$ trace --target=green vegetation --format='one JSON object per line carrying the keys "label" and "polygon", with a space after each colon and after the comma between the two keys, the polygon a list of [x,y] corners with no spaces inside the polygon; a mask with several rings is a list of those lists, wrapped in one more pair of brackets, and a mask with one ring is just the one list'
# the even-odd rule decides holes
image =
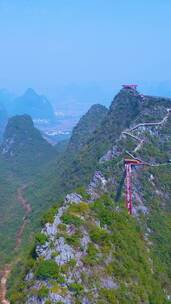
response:
{"label": "green vegetation", "polygon": [[76,188],[75,192],[79,194],[84,198],[82,199],[89,200],[90,198],[90,196],[86,191],[84,187],[80,186],[81,187]]}
{"label": "green vegetation", "polygon": [[78,203],[80,204],[74,204],[74,203],[68,208],[67,213],[68,214],[80,216],[78,215],[84,215],[89,211],[89,207],[88,203],[82,202]]}
{"label": "green vegetation", "polygon": [[16,244],[16,235],[22,223],[22,219],[24,215],[24,212],[20,205],[17,201],[16,194],[17,189],[19,185],[19,180],[13,178],[7,164],[4,161],[3,157],[0,156],[0,191],[1,195],[0,200],[0,237],[1,241],[0,252],[0,270],[5,263],[9,263],[11,259],[15,256],[14,250],[13,250]]}
{"label": "green vegetation", "polygon": [[49,289],[47,287],[43,286],[38,290],[38,296],[41,298],[47,297],[49,293]]}
{"label": "green vegetation", "polygon": [[99,251],[93,243],[91,243],[88,245],[87,254],[83,259],[84,264],[92,266],[97,264],[99,261],[99,257],[98,255]]}
{"label": "green vegetation", "polygon": [[42,233],[38,232],[40,233],[37,233],[35,237],[36,241],[36,243],[38,243],[42,245],[45,244],[48,239],[46,235]]}
{"label": "green vegetation", "polygon": [[[100,286],[100,279],[108,276],[115,279],[117,283],[117,288],[111,289],[101,287],[98,293],[98,303],[120,303],[131,304],[143,303],[166,304],[165,296],[162,289],[170,282],[169,265],[169,257],[167,253],[170,249],[170,245],[165,242],[170,238],[170,225],[164,223],[166,219],[165,217],[161,223],[161,217],[157,219],[158,211],[154,215],[154,219],[150,218],[149,226],[154,230],[154,226],[156,230],[156,249],[148,251],[143,236],[143,227],[141,228],[135,218],[129,216],[125,210],[121,210],[117,212],[113,210],[114,203],[110,196],[104,195],[102,197],[89,206],[91,206],[84,214],[85,219],[88,215],[88,222],[84,221],[80,224],[87,228],[92,242],[88,243],[87,253],[83,258],[84,267],[91,267],[91,274],[86,278],[86,272],[82,274],[84,278],[81,284],[77,282],[71,284],[66,288],[73,293],[76,301],[80,301],[84,293],[84,282],[87,282],[85,287],[91,290],[93,282]],[[53,280],[58,284],[53,287],[53,292],[62,293],[61,284],[66,284],[62,274],[67,275],[68,271],[74,272],[76,268],[76,261],[72,260],[67,264],[60,267],[52,260],[46,260],[39,259],[32,266],[35,274],[38,279],[45,280]],[[77,206],[73,203],[67,211],[72,212],[82,212],[82,203]],[[75,243],[75,235],[66,236],[66,241],[70,241],[71,246],[80,245]],[[39,295],[42,291],[43,297],[47,296],[48,291],[39,289]],[[103,228],[94,224],[95,220],[100,222]],[[166,231],[164,226],[168,226],[168,231],[164,240],[163,237]],[[157,241],[163,239],[162,244]],[[156,218],[159,224],[155,225]],[[76,229],[82,226],[78,227],[76,222]],[[20,296],[21,298],[21,293],[17,290]],[[167,271],[168,267],[168,276],[166,275]],[[153,266],[153,271],[150,270]],[[162,278],[161,271],[163,272]],[[106,224],[108,229],[106,230]],[[64,234],[66,233],[64,228]]]}
{"label": "green vegetation", "polygon": [[80,295],[83,291],[83,286],[81,284],[77,283],[72,283],[71,285],[70,283],[69,289],[77,295]]}
{"label": "green vegetation", "polygon": [[[23,255],[28,251],[33,238],[33,231],[35,232],[40,226],[40,217],[42,212],[44,212],[41,205],[37,204],[38,197],[36,197],[34,203],[32,199],[34,195],[32,193],[29,201],[32,211],[26,217],[26,212],[18,198],[17,190],[25,186],[22,196],[26,197],[27,189],[31,186],[30,182],[37,178],[34,176],[39,173],[41,169],[54,159],[56,152],[42,137],[39,131],[33,127],[33,123],[30,117],[26,115],[21,116],[17,116],[10,119],[6,128],[2,145],[0,148],[0,189],[1,193],[0,204],[0,214],[4,216],[0,216],[0,234],[1,240],[0,257],[0,270],[6,262],[8,263],[18,255]],[[24,219],[27,223],[21,237],[21,245],[15,249],[17,236],[23,223]],[[48,206],[52,205],[52,201],[46,202]],[[2,151],[6,151],[6,153],[1,154]],[[45,187],[44,183],[41,187]]]}
{"label": "green vegetation", "polygon": [[[101,289],[101,300],[102,298],[108,303],[116,303],[117,300],[120,303],[139,303],[145,301],[150,301],[150,303],[166,303],[164,299],[164,295],[159,286],[161,283],[159,277],[156,280],[157,271],[153,277],[151,270],[151,266],[149,260],[148,252],[146,250],[144,241],[142,240],[140,227],[139,227],[134,219],[129,217],[124,211],[119,213],[113,212],[113,219],[110,228],[111,232],[110,239],[108,234],[101,242],[100,228],[96,229],[93,235],[93,241],[98,243],[101,247],[100,251],[107,255],[111,252],[111,246],[113,245],[115,249],[113,250],[113,258],[106,268],[107,273],[111,276],[114,274],[121,287],[114,290]],[[96,217],[101,218],[102,206],[96,202]],[[122,283],[125,282],[129,282],[129,295],[128,292],[128,287]],[[106,207],[105,213],[111,214],[111,211]],[[96,250],[93,252],[96,256]],[[99,213],[97,209],[99,205]],[[101,260],[105,261],[105,257]],[[106,246],[108,247],[106,252]]]}
{"label": "green vegetation", "polygon": [[37,265],[35,273],[36,273],[36,277],[40,279],[44,279],[53,278],[57,279],[59,275],[59,268],[55,261],[51,260],[39,260],[38,265]]}
{"label": "green vegetation", "polygon": [[[107,225],[111,225],[113,220],[113,215],[112,211],[114,206],[114,203],[110,197],[106,195],[103,195],[100,199],[96,201],[91,205],[91,209],[93,210],[100,221],[101,226]],[[111,210],[111,212],[108,211]]]}
{"label": "green vegetation", "polygon": [[26,285],[24,280],[27,272],[30,268],[34,267],[35,262],[36,261],[31,258],[31,256],[30,254],[28,258],[28,256],[23,256],[22,262],[21,260],[16,262],[16,263],[13,267],[11,275],[8,281],[8,298],[10,299],[10,303],[13,304],[17,304],[24,303],[25,297],[26,295],[24,291],[23,293],[23,289],[25,286]]}
{"label": "green vegetation", "polygon": [[68,224],[72,224],[76,226],[77,227],[79,227],[82,223],[83,222],[80,218],[80,217],[72,215],[73,214],[69,214],[68,212],[66,213],[62,216],[62,219],[63,223]]}
{"label": "green vegetation", "polygon": [[46,164],[56,157],[56,153],[54,148],[42,137],[40,131],[35,128],[32,121],[31,117],[27,115],[20,116],[15,116],[9,119],[7,126],[5,130],[4,137],[2,145],[2,149],[6,151],[4,156],[8,163],[13,173],[23,179],[24,182],[29,182],[27,181],[33,180],[35,174]]}
{"label": "green vegetation", "polygon": [[90,229],[90,237],[92,241],[100,245],[102,245],[104,243],[108,243],[110,237],[108,232],[105,230],[96,226],[92,227]]}
{"label": "green vegetation", "polygon": [[47,304],[51,304],[53,303],[49,300],[48,300],[44,303]]}
{"label": "green vegetation", "polygon": [[69,153],[78,153],[81,149],[88,141],[92,134],[100,125],[102,121],[103,121],[107,114],[107,108],[99,104],[95,105],[93,105],[89,110],[80,120],[73,130],[72,136],[69,144],[68,149]]}
{"label": "green vegetation", "polygon": [[58,204],[57,206],[55,205],[51,207],[47,212],[43,214],[42,221],[42,225],[44,225],[46,223],[52,223],[54,221],[54,217],[57,212],[58,208]]}
{"label": "green vegetation", "polygon": [[[97,106],[92,108],[75,129],[69,145],[69,150],[66,151],[62,157],[56,155],[56,151],[43,140],[38,131],[34,129],[31,121],[28,116],[18,117],[11,119],[5,134],[6,139],[12,138],[13,135],[16,134],[16,143],[13,148],[15,156],[12,161],[8,155],[7,163],[9,163],[9,174],[11,177],[11,186],[18,177],[19,185],[25,182],[31,181],[25,191],[25,195],[30,203],[33,210],[29,217],[29,221],[24,234],[21,246],[26,246],[28,236],[32,237],[32,232],[37,230],[40,226],[40,219],[45,209],[47,209],[63,196],[66,192],[70,191],[79,186],[81,187],[78,191],[85,199],[89,199],[89,195],[86,194],[82,186],[88,182],[96,167],[98,160],[107,149],[114,141],[113,135],[116,139],[119,136],[118,123],[115,118],[116,115],[120,121],[125,121],[118,115],[122,115],[123,111],[111,108],[108,113],[104,107]],[[16,187],[12,195],[5,193],[6,189],[9,191],[8,180],[2,192],[5,198],[4,202],[12,200],[14,208],[10,209],[6,208],[4,218],[6,221],[2,223],[2,235],[4,235],[3,231],[9,230],[9,237],[4,240],[3,249],[10,253],[14,247],[14,242],[17,230],[22,222],[24,214],[15,198]],[[55,210],[51,210],[44,218],[42,222],[52,222]],[[12,219],[11,225],[11,229],[7,229],[7,220],[9,225],[8,218]],[[130,121],[135,114],[133,112],[133,107],[130,110]],[[74,218],[79,226],[81,220]],[[77,151],[72,154],[70,150],[75,151],[75,147]],[[122,125],[120,129],[124,129],[125,125]],[[16,221],[15,214],[19,215]],[[6,253],[4,253],[4,258],[6,261]],[[66,219],[66,221],[72,222],[72,220]],[[118,107],[120,108],[119,102]]]}
{"label": "green vegetation", "polygon": [[68,244],[73,246],[74,247],[78,247],[80,246],[80,242],[81,234],[79,231],[76,231],[75,233],[71,235],[65,236],[66,243],[68,243]]}
{"label": "green vegetation", "polygon": [[[56,283],[52,291],[60,292],[64,291],[63,285],[71,292],[75,303],[81,303],[85,288],[88,292],[89,300],[94,300],[94,290],[98,290],[96,296],[97,304],[108,304],[112,303],[133,304],[142,303],[147,304],[167,304],[166,294],[171,294],[171,273],[170,269],[171,259],[170,250],[171,236],[171,206],[170,202],[171,194],[171,178],[169,165],[159,168],[151,167],[137,168],[133,170],[133,177],[134,205],[144,204],[149,211],[148,215],[141,214],[138,219],[129,216],[123,208],[122,187],[120,187],[121,200],[115,203],[114,198],[120,183],[123,170],[123,159],[125,155],[125,150],[132,150],[135,146],[135,141],[129,138],[119,140],[120,133],[132,124],[146,120],[153,121],[154,112],[156,111],[156,121],[162,119],[168,104],[167,100],[150,99],[140,105],[139,97],[133,96],[122,91],[116,97],[110,108],[98,125],[91,129],[93,121],[88,121],[88,130],[86,136],[83,130],[76,127],[68,147],[62,156],[56,156],[41,139],[37,132],[31,128],[31,136],[35,144],[30,148],[31,143],[26,142],[26,133],[17,139],[17,144],[23,141],[27,150],[21,147],[14,162],[8,166],[6,161],[2,158],[2,203],[0,207],[5,217],[0,219],[2,227],[2,234],[5,234],[6,223],[10,216],[14,215],[9,236],[14,239],[13,244],[7,239],[4,244],[3,263],[8,250],[14,248],[15,237],[24,215],[15,198],[17,188],[24,181],[32,181],[25,193],[32,207],[32,212],[29,216],[22,243],[22,254],[12,273],[9,283],[9,296],[11,303],[19,304],[24,303],[25,294],[30,292],[31,282],[22,285],[27,272],[31,268],[37,279]],[[67,283],[67,272],[75,273],[79,268],[76,258],[59,267],[54,261],[55,253],[51,260],[36,259],[35,250],[32,249],[28,264],[23,258],[28,251],[34,237],[33,231],[40,231],[40,224],[52,223],[58,208],[61,204],[57,204],[44,214],[46,209],[50,207],[67,192],[79,187],[78,191],[86,201],[90,199],[84,188],[89,181],[96,168],[100,168],[102,172],[109,180],[108,193],[90,204],[83,202],[79,204],[72,204],[61,218],[63,222],[59,227],[58,234],[64,236],[66,243],[83,253],[85,248],[80,248],[80,241],[85,230],[90,238],[90,242],[81,258],[84,265],[79,284],[76,280],[73,284]],[[146,139],[143,149],[136,155],[148,161],[167,162],[170,158],[170,119],[163,128],[142,134]],[[99,165],[99,159],[112,145],[116,145],[120,154],[110,161]],[[40,233],[36,234],[36,242],[43,245],[47,240],[46,236]],[[105,278],[117,283],[115,287],[108,288],[100,281]],[[66,225],[74,225],[74,234],[67,235]],[[48,291],[39,289],[42,297],[46,297]],[[6,197],[8,200],[9,210],[5,211]],[[23,125],[17,131],[17,135],[21,135]],[[44,213],[42,223],[39,217]],[[9,181],[13,187],[8,189]],[[84,129],[84,124],[78,126]],[[40,152],[37,152],[40,143]],[[16,146],[14,152],[18,151]],[[47,160],[44,154],[48,155]]]}

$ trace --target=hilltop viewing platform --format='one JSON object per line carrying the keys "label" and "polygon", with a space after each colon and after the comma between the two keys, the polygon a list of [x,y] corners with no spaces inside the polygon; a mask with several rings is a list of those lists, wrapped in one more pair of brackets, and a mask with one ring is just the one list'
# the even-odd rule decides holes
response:
{"label": "hilltop viewing platform", "polygon": [[136,90],[138,85],[136,84],[124,84],[121,86],[125,89],[127,89]]}

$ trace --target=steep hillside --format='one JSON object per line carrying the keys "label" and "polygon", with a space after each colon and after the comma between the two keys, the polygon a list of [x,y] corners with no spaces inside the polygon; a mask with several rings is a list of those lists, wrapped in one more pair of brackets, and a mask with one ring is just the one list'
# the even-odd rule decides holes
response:
{"label": "steep hillside", "polygon": [[19,115],[26,114],[30,115],[33,119],[42,119],[53,120],[54,118],[54,112],[52,107],[50,103],[47,99],[47,98],[41,95],[38,95],[33,89],[29,88],[22,96],[16,98],[13,102],[12,116],[13,115]]}
{"label": "steep hillside", "polygon": [[[5,262],[11,261],[12,255],[12,250],[15,246],[16,236],[22,224],[25,213],[18,200],[17,191],[25,184],[23,194],[29,202],[32,210],[28,217],[28,222],[24,230],[23,241],[19,249],[23,249],[27,244],[27,237],[30,237],[40,224],[40,220],[42,215],[55,201],[63,196],[68,189],[72,189],[73,184],[68,182],[67,175],[63,181],[62,174],[65,174],[65,170],[67,163],[65,166],[65,159],[64,155],[69,155],[66,151],[67,143],[60,143],[54,148],[44,140],[38,130],[34,128],[31,118],[27,115],[22,115],[13,117],[9,121],[5,133],[0,156],[1,164],[0,168],[1,178],[1,192],[0,207],[2,216],[0,223],[3,241],[3,245],[0,251],[1,260],[0,269]],[[79,133],[84,132],[84,126],[89,133],[94,130],[95,125],[99,125],[106,110],[103,106],[93,106],[93,109],[87,113],[90,119],[84,118]],[[92,120],[95,115],[97,120],[94,123]],[[67,161],[72,163],[72,157]],[[4,239],[4,232],[6,236]],[[78,144],[80,139],[78,138]],[[10,182],[10,188],[8,185]]]}
{"label": "steep hillside", "polygon": [[73,128],[72,136],[69,143],[68,148],[68,152],[74,153],[78,153],[86,143],[91,136],[94,131],[99,127],[101,123],[104,119],[107,113],[107,108],[101,105],[97,104],[92,106],[89,110],[80,120],[74,129]]}
{"label": "steep hillside", "polygon": [[171,101],[170,99],[156,98],[149,96],[144,99],[141,94],[136,91],[122,89],[116,96],[113,101],[105,118],[102,122],[99,128],[98,127],[95,131],[75,157],[72,164],[73,169],[72,172],[73,176],[73,180],[79,175],[82,181],[88,182],[88,180],[93,173],[98,163],[99,158],[108,150],[117,143],[118,139],[122,133],[126,129],[133,124],[143,121],[148,122],[159,119],[162,119],[170,105]]}
{"label": "steep hillside", "polygon": [[[33,238],[33,232],[37,230],[40,225],[41,216],[56,200],[63,196],[67,188],[60,178],[60,168],[58,165],[58,160],[66,149],[67,143],[58,144],[56,147],[53,147],[44,140],[38,130],[34,128],[31,118],[27,115],[11,117],[6,128],[2,144],[0,148],[0,189],[1,193],[0,204],[0,235],[2,240],[0,250],[0,270],[3,269],[5,263],[10,263],[10,265],[5,266],[4,273],[6,268],[11,270],[11,261],[15,262],[21,255],[25,251],[27,251]],[[1,298],[1,287],[0,289],[0,300]],[[73,186],[69,185],[70,189]]]}
{"label": "steep hillside", "polygon": [[[99,160],[109,149],[110,158],[116,152],[113,149],[123,131],[130,125],[134,124],[139,121],[151,121],[163,118],[167,112],[166,108],[170,106],[170,99],[155,98],[150,96],[144,99],[137,91],[133,92],[129,90],[122,89],[115,97],[106,115],[99,126],[95,130],[87,140],[85,143],[80,145],[78,150],[66,149],[61,158],[58,158],[57,162],[51,164],[36,180],[33,186],[28,189],[28,196],[35,200],[39,200],[40,205],[44,199],[54,201],[61,193],[63,194],[79,186],[86,185],[94,172],[99,165]],[[84,132],[84,124],[81,124],[82,128],[75,127],[80,130],[78,136],[78,141],[79,143],[80,134]],[[41,185],[46,183],[47,180],[51,182],[48,187],[40,190]],[[73,138],[71,138],[68,147],[73,147]],[[83,122],[87,119],[85,115]],[[133,144],[137,143],[133,139]],[[76,135],[74,141],[76,144]],[[32,193],[34,193],[34,198],[32,197]],[[128,138],[130,142],[132,138]]]}
{"label": "steep hillside", "polygon": [[[89,122],[88,129],[91,130],[91,111],[87,113],[75,129],[68,146],[68,148],[62,157],[58,162],[57,183],[62,183],[60,188],[64,188],[69,191],[80,185],[86,185],[98,164],[98,161],[105,151],[111,147],[118,138],[123,130],[137,117],[141,110],[142,103],[142,99],[138,92],[134,95],[131,91],[121,90],[114,99],[108,111],[101,120],[101,124],[96,122],[97,128],[86,135],[85,142],[82,138],[80,146],[78,143],[81,137],[81,134],[84,134],[84,126],[87,130],[87,121]],[[92,108],[92,116],[100,117],[94,112],[96,108]],[[76,135],[78,131],[78,142]],[[78,148],[74,150],[74,146]]]}
{"label": "steep hillside", "polygon": [[68,176],[72,176],[73,187],[76,186],[79,181],[86,184],[89,180],[94,171],[97,166],[99,158],[104,154],[106,150],[110,148],[119,137],[122,131],[129,126],[132,122],[137,117],[141,110],[141,103],[142,99],[138,92],[134,95],[131,91],[121,90],[116,96],[113,101],[107,113],[104,118],[94,131],[88,137],[86,142],[82,144],[79,150],[75,154],[70,157],[68,153],[64,155],[63,159],[61,161],[61,167],[66,169],[60,171],[61,176],[64,182]]}
{"label": "steep hillside", "polygon": [[[21,195],[17,195],[22,189],[24,200],[26,190],[34,180],[36,174],[40,174],[40,171],[55,159],[57,154],[61,154],[58,152],[48,143],[43,139],[40,133],[34,126],[30,116],[26,115],[21,116],[17,116],[10,118],[6,127],[3,139],[3,143],[0,147],[0,191],[1,195],[0,200],[0,235],[1,239],[0,254],[0,270],[4,263],[9,261],[17,254],[14,250],[18,236],[26,231],[26,233],[31,233],[36,217],[35,213],[33,216],[33,220],[30,218],[25,226],[25,216],[29,217],[21,200]],[[42,207],[37,206],[38,210]],[[45,202],[49,207],[48,202]],[[25,240],[25,246],[26,244],[26,238]]]}
{"label": "steep hillside", "polygon": [[[80,152],[86,145],[93,132],[95,132],[105,118],[107,111],[105,107],[100,105],[93,105],[89,110],[80,120],[77,125],[73,130],[73,134],[65,149],[64,150],[55,161],[50,164],[46,168],[42,170],[41,174],[35,178],[34,184],[29,187],[27,191],[27,195],[29,199],[36,202],[38,201],[40,205],[43,205],[43,202],[49,200],[47,201],[55,202],[57,197],[62,197],[66,192],[71,190],[81,185],[90,178],[91,173],[85,174],[83,179],[83,177],[79,175],[79,160]],[[47,188],[47,181],[50,181]],[[56,146],[60,148],[60,145]]]}
{"label": "steep hillside", "polygon": [[[68,194],[64,200],[44,215],[42,223],[42,231],[36,235],[35,248],[31,250],[26,267],[17,264],[17,273],[20,268],[20,280],[14,282],[15,268],[9,283],[9,296],[12,304],[17,303],[37,304],[58,303],[72,304],[76,303],[91,304],[105,304],[109,303],[118,304],[164,304],[171,303],[171,274],[170,270],[171,258],[170,252],[171,236],[171,140],[171,99],[156,98],[147,96],[141,96],[137,91],[123,89],[115,98],[106,117],[78,154],[69,168],[67,181],[73,184],[73,178],[78,177],[84,182],[95,168],[93,177],[84,191],[82,187],[74,193]],[[143,160],[144,166],[132,168],[133,198],[133,216],[130,216],[125,208],[123,187],[124,159],[129,157]],[[81,178],[86,169],[87,178]],[[74,170],[75,160],[79,170]],[[91,164],[91,168],[85,169]]]}
{"label": "steep hillside", "polygon": [[21,223],[22,222],[23,212],[17,202],[16,195],[16,191],[19,184],[17,178],[13,176],[12,172],[9,170],[8,165],[0,155],[0,194],[1,192],[0,201],[0,237],[1,241],[0,252],[0,270],[2,266],[10,260],[12,255],[14,254],[13,249],[15,246],[15,237]]}
{"label": "steep hillside", "polygon": [[11,168],[13,172],[17,175],[25,177],[29,177],[35,174],[39,168],[43,166],[44,163],[46,163],[55,157],[56,153],[54,148],[45,140],[43,138],[38,130],[34,126],[31,117],[27,115],[23,115],[19,116],[15,116],[9,119],[8,123],[6,127],[1,148],[1,153]]}

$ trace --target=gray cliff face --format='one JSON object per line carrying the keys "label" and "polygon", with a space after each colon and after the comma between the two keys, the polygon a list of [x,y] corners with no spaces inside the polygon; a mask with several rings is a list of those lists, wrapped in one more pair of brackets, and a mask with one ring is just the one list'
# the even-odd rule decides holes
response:
{"label": "gray cliff face", "polygon": [[89,185],[88,186],[87,193],[90,195],[91,199],[91,200],[95,200],[99,198],[103,193],[107,192],[107,184],[108,182],[100,171],[96,171]]}

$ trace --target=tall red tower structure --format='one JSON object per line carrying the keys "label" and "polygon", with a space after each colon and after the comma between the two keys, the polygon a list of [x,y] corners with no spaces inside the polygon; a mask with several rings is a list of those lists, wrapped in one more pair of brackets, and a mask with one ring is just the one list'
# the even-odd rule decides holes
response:
{"label": "tall red tower structure", "polygon": [[126,180],[126,195],[125,193],[126,208],[128,209],[128,213],[131,214],[132,214],[132,166],[136,166],[143,165],[145,164],[139,160],[133,159],[125,159],[125,164]]}

